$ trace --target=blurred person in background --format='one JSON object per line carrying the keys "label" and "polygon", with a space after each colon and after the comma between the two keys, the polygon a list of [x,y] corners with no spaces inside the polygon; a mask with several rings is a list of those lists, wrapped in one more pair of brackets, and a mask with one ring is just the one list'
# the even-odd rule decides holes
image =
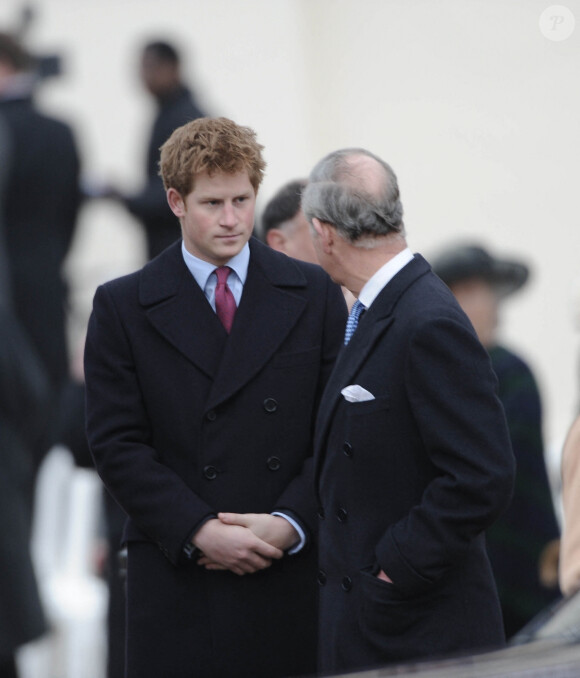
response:
{"label": "blurred person in background", "polygon": [[[107,629],[107,678],[125,678],[125,579],[124,575],[126,554],[121,545],[123,529],[127,517],[107,491],[103,488],[104,529],[106,542],[106,550],[103,575],[108,584]],[[84,340],[74,353],[71,368],[71,377],[63,389],[59,407],[56,417],[55,443],[64,445],[71,453],[77,466],[84,468],[95,468],[88,444],[85,425],[86,414],[84,373],[82,355]]]}
{"label": "blurred person in background", "polygon": [[310,227],[301,209],[301,193],[307,182],[303,179],[290,181],[279,189],[266,205],[262,215],[262,236],[265,242],[273,249],[300,260],[318,264],[310,232]]}
{"label": "blurred person in background", "polygon": [[563,525],[559,566],[559,577],[560,587],[564,596],[570,597],[580,589],[580,416],[575,419],[568,432],[562,451],[562,465],[561,472],[563,512]]}
{"label": "blurred person in background", "polygon": [[80,204],[79,176],[80,166],[76,143],[70,127],[65,123],[41,113],[34,104],[33,96],[38,80],[35,61],[24,47],[11,35],[0,32],[0,112],[10,140],[10,161],[7,165],[3,200],[1,208],[13,312],[42,360],[54,393],[58,393],[68,376],[69,359],[66,333],[68,290],[62,275],[62,268],[73,238]]}
{"label": "blurred person in background", "polygon": [[3,222],[3,211],[2,207],[4,194],[10,159],[10,138],[8,129],[0,113],[0,307],[5,308],[11,308],[12,303],[11,297],[8,261],[5,244],[5,236]]}
{"label": "blurred person in background", "polygon": [[0,308],[0,584],[0,678],[16,676],[14,654],[18,647],[42,635],[47,630],[30,552],[30,545],[35,469],[44,450],[41,442],[46,431],[50,392],[43,367],[26,334],[12,314],[5,308]]}
{"label": "blurred person in background", "polygon": [[159,175],[159,154],[161,145],[166,141],[175,129],[190,121],[204,116],[191,91],[183,82],[181,70],[181,59],[177,48],[168,42],[157,40],[146,44],[142,51],[140,65],[141,82],[156,102],[157,112],[151,128],[145,163],[145,183],[140,191],[131,195],[125,195],[117,189],[111,189],[107,195],[120,201],[141,223],[145,232],[149,258],[153,258],[180,237],[179,224],[168,205],[161,177]]}
{"label": "blurred person in background", "polygon": [[[0,288],[0,678],[17,678],[15,653],[20,646],[37,638],[47,630],[30,552],[30,537],[35,469],[43,450],[41,444],[47,423],[49,395],[48,381],[42,365],[28,338],[11,312],[9,288],[4,283]],[[3,185],[10,159],[10,139],[0,113],[0,208],[3,199]],[[2,213],[0,209],[0,264],[4,262]]]}
{"label": "blurred person in background", "polygon": [[[306,179],[297,179],[289,182],[281,187],[270,200],[263,211],[261,223],[262,228],[261,233],[263,240],[273,249],[300,260],[319,265],[314,247],[310,227],[301,208],[301,198],[302,192],[307,183]],[[354,302],[354,297],[344,286],[342,290],[349,310]]]}
{"label": "blurred person in background", "polygon": [[488,551],[499,591],[507,639],[511,637],[536,615],[560,596],[557,582],[559,539],[559,530],[544,455],[541,400],[537,384],[531,369],[520,356],[498,343],[499,312],[503,301],[524,286],[529,276],[528,266],[518,261],[497,258],[478,245],[472,244],[445,247],[432,261],[433,270],[448,285],[472,323],[481,342],[487,350],[499,383],[499,396],[504,407],[517,467],[513,499],[508,509],[487,532]]}

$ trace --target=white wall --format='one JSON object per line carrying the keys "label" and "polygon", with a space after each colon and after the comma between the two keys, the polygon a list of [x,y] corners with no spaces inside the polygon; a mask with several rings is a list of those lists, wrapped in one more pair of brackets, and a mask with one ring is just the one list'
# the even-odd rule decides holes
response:
{"label": "white wall", "polygon": [[[549,2],[536,0],[200,0],[36,0],[37,18],[28,39],[36,50],[63,52],[67,75],[43,88],[43,105],[71,120],[76,127],[88,178],[116,178],[128,187],[138,184],[151,108],[136,79],[137,51],[144,40],[155,35],[177,40],[188,59],[188,77],[211,114],[223,114],[254,128],[265,147],[268,167],[261,204],[287,179],[305,175],[325,152],[347,145],[366,146],[390,162],[399,176],[410,246],[428,256],[457,237],[478,239],[496,252],[524,258],[533,268],[532,282],[504,308],[503,331],[506,340],[530,360],[540,382],[546,410],[547,439],[551,441],[563,435],[574,414],[580,393],[578,333],[573,323],[573,301],[580,288],[577,186],[580,140],[580,24],[568,39],[557,43],[543,36],[537,22]],[[85,209],[68,270],[75,289],[74,336],[81,333],[96,282],[138,266],[143,259],[143,241],[135,222],[113,206],[93,204]],[[0,28],[11,28],[22,5],[16,0],[3,0],[0,10]],[[564,2],[580,23],[580,0]]]}

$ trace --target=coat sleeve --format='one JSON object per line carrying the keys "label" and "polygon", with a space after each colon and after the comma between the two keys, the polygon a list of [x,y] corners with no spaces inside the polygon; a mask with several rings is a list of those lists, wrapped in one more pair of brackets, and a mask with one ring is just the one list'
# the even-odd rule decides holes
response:
{"label": "coat sleeve", "polygon": [[455,565],[472,543],[509,504],[513,488],[515,465],[503,409],[496,394],[497,382],[487,354],[470,329],[454,319],[442,318],[423,323],[410,337],[405,369],[405,387],[411,410],[417,426],[424,450],[433,468],[432,476],[423,493],[420,503],[414,506],[407,515],[388,529],[377,546],[377,559],[383,569],[401,589],[412,591],[429,585],[444,575],[447,569]]}
{"label": "coat sleeve", "polygon": [[87,435],[97,470],[111,494],[142,533],[154,542],[173,563],[178,563],[188,538],[201,523],[213,514],[212,508],[199,498],[173,470],[159,461],[156,451],[151,444],[151,431],[130,344],[109,288],[104,285],[97,290],[88,329],[85,351],[85,360]]}

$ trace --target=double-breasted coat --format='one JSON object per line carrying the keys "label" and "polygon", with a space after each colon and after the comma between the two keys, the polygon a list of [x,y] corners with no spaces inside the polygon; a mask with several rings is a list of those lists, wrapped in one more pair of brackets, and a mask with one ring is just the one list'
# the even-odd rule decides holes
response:
{"label": "double-breasted coat", "polygon": [[229,337],[182,259],[181,243],[172,246],[138,272],[108,283],[97,290],[86,343],[87,431],[96,466],[108,488],[130,517],[124,536],[128,543],[128,677],[250,676],[265,677],[306,674],[315,670],[317,584],[315,549],[307,547],[295,555],[287,555],[262,572],[241,577],[228,572],[210,572],[185,559],[182,550],[197,526],[219,511],[250,512],[286,511],[306,527],[316,521],[311,457],[314,419],[318,403],[343,337],[347,309],[340,290],[319,267],[292,260],[251,239],[248,277]]}
{"label": "double-breasted coat", "polygon": [[[496,646],[504,641],[497,595],[484,543],[483,531],[508,504],[513,483],[514,463],[503,410],[496,394],[496,381],[487,356],[465,315],[423,258],[417,255],[388,283],[362,317],[353,338],[338,359],[319,408],[315,447],[317,492],[320,506],[320,667],[325,672],[332,673],[435,655]],[[340,393],[347,385],[360,385],[375,397],[364,402],[348,402]],[[393,581],[392,585],[375,577],[381,568]]]}

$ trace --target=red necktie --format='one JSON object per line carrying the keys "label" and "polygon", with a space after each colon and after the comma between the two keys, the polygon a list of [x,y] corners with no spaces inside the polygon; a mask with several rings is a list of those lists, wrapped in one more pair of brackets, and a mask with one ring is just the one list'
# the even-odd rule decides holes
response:
{"label": "red necktie", "polygon": [[227,332],[229,333],[231,329],[236,309],[236,304],[235,299],[231,290],[227,284],[227,280],[231,270],[227,265],[214,269],[217,277],[217,284],[215,292],[215,300],[216,312]]}

